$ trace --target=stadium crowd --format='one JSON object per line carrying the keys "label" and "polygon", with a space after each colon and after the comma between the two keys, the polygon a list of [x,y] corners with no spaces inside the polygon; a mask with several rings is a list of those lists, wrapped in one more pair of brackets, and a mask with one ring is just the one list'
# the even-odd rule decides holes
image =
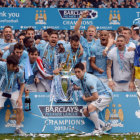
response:
{"label": "stadium crowd", "polygon": [[43,8],[140,8],[140,0],[94,0],[96,1],[90,0],[1,0],[0,3],[0,7],[26,7]]}

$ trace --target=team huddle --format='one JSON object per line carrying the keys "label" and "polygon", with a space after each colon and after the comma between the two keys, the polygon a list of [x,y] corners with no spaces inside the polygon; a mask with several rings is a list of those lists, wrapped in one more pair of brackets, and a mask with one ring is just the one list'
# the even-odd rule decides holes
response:
{"label": "team huddle", "polygon": [[17,110],[16,127],[15,133],[20,134],[25,134],[21,129],[21,122],[23,118],[22,99],[22,95],[24,91],[35,92],[51,92],[52,82],[55,75],[58,75],[62,71],[71,69],[75,73],[73,83],[74,90],[82,90],[83,94],[82,99],[87,102],[87,107],[83,111],[84,115],[90,119],[95,125],[94,131],[87,135],[99,135],[111,129],[111,124],[106,123],[99,118],[99,112],[103,110],[106,106],[110,104],[113,98],[113,91],[136,91],[134,82],[136,81],[140,87],[139,72],[140,68],[139,53],[139,26],[133,25],[131,29],[124,27],[120,27],[116,32],[103,30],[97,32],[94,25],[89,26],[85,34],[86,38],[80,33],[79,29],[82,23],[82,19],[88,17],[88,12],[84,11],[78,20],[72,33],[67,41],[61,36],[61,38],[57,31],[50,29],[43,31],[42,38],[35,36],[35,30],[32,28],[28,28],[25,32],[21,32],[18,37],[18,43],[12,33],[12,29],[10,26],[6,26],[3,30],[3,38],[0,39],[0,56],[1,54],[0,63],[0,109],[2,109],[7,98],[11,99],[12,106]]}

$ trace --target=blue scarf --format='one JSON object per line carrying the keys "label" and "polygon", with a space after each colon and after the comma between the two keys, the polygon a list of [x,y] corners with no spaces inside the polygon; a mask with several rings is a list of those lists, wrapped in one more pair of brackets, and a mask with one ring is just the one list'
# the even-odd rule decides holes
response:
{"label": "blue scarf", "polygon": [[[123,70],[124,66],[123,62],[120,58],[119,51],[117,47],[117,60],[119,64],[121,70]],[[126,48],[125,48],[123,53],[123,57],[124,57],[126,50]]]}

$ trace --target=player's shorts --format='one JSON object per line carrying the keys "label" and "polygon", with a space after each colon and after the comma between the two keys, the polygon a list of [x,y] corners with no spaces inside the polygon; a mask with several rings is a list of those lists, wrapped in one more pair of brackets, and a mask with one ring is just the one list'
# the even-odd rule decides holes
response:
{"label": "player's shorts", "polygon": [[[14,109],[18,108],[22,108],[23,107],[19,107],[16,102],[19,96],[19,91],[16,91],[12,93],[11,96],[10,100],[12,105]],[[2,94],[4,92],[0,91],[0,107],[3,108],[4,106],[4,104],[7,99],[7,97],[3,97]]]}
{"label": "player's shorts", "polygon": [[87,104],[87,105],[91,104],[96,107],[99,111],[102,111],[105,107],[106,109],[107,105],[109,105],[111,103],[112,99],[113,98],[109,95],[99,95],[98,99],[95,101],[93,101]]}

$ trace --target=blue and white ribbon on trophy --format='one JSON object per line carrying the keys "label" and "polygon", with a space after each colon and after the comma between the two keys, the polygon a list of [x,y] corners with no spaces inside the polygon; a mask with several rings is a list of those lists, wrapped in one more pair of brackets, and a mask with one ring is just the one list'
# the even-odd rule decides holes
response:
{"label": "blue and white ribbon on trophy", "polygon": [[26,60],[27,64],[26,62],[27,65],[25,67],[25,80],[28,80],[31,75],[32,77],[33,73],[29,59],[29,55]]}
{"label": "blue and white ribbon on trophy", "polygon": [[[62,101],[66,101],[66,97],[63,91],[62,86],[60,80],[61,82],[61,78],[60,75],[54,75],[52,82],[50,96],[51,107],[54,100],[56,102],[61,100]],[[57,57],[57,53],[55,53],[54,56],[54,67],[55,69],[59,67],[58,66],[57,60],[58,58]]]}

